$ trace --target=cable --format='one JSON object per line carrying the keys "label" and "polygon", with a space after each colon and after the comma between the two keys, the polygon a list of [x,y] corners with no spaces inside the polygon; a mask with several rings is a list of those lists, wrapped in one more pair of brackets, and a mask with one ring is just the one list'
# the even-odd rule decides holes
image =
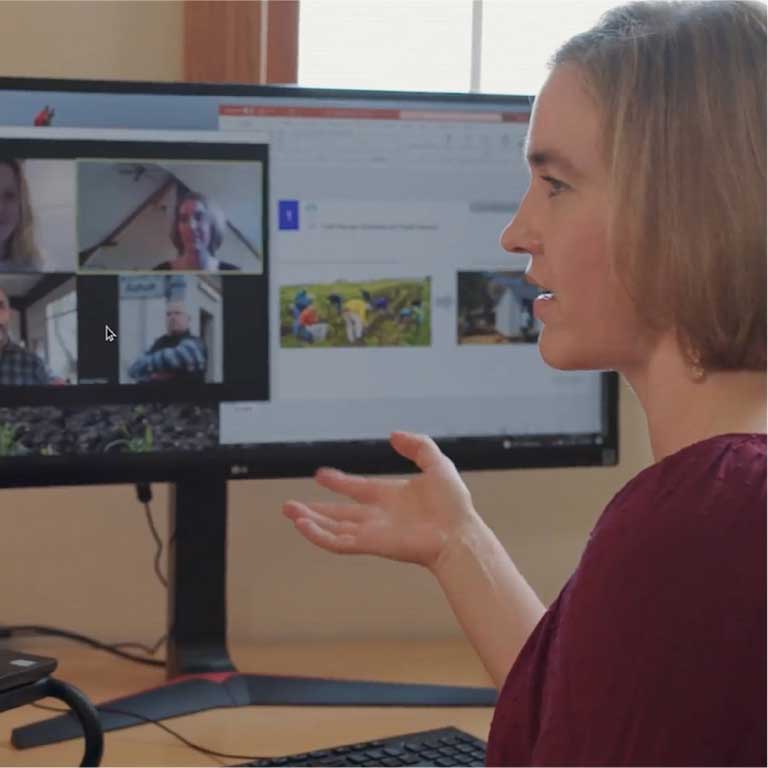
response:
{"label": "cable", "polygon": [[147,654],[154,654],[164,638],[159,641],[153,648],[137,643],[130,642],[114,644],[106,644],[93,638],[68,630],[41,625],[0,625],[0,639],[21,636],[53,636],[66,638],[115,655],[128,660],[152,666],[164,667],[166,661],[142,657],[120,649],[125,646],[131,646],[139,648]]}
{"label": "cable", "polygon": [[[80,766],[99,766],[103,755],[104,737],[100,718],[95,708],[85,694],[73,685],[52,677],[46,677],[29,684],[16,687],[0,693],[3,710],[30,704],[36,706],[35,702],[41,699],[50,697],[60,700],[69,707],[65,710],[54,708],[58,712],[68,714],[77,720],[83,732],[85,748]],[[29,746],[17,728],[11,735],[11,742],[15,748],[23,748]]]}
{"label": "cable", "polygon": [[150,504],[152,497],[152,493],[150,484],[145,482],[136,483],[136,493],[138,501],[143,504],[148,525],[155,542],[156,546],[154,561],[154,569],[157,576],[163,586],[167,588],[167,580],[160,568],[160,562],[163,550],[163,542],[157,531],[152,515]]}
{"label": "cable", "polygon": [[137,642],[130,641],[113,644],[110,644],[110,647],[116,649],[121,649],[134,647],[139,649],[150,655],[155,655],[167,638],[167,634],[163,634],[151,647]]}
{"label": "cable", "polygon": [[100,719],[93,705],[80,690],[69,684],[54,678],[47,678],[47,692],[49,696],[57,698],[65,702],[80,723],[84,733],[85,743],[85,751],[80,766],[99,766],[102,758],[104,741],[102,728]]}
{"label": "cable", "polygon": [[[125,711],[99,705],[97,709],[100,712],[115,714],[132,717],[138,720],[155,725],[168,733],[189,747],[195,750],[214,757],[221,757],[231,759],[239,759],[252,761],[259,760],[271,760],[275,758],[271,757],[247,755],[218,752],[196,744],[159,721],[134,712]],[[40,704],[33,704],[35,707],[61,713],[67,712],[59,708]]]}
{"label": "cable", "polygon": [[[150,506],[153,496],[150,483],[140,482],[135,484],[135,490],[138,501],[144,505],[145,513],[147,522],[156,545],[156,550],[154,560],[154,569],[157,576],[162,585],[167,589],[168,588],[167,579],[163,574],[160,567],[160,561],[163,550],[163,543],[154,523]],[[167,638],[167,634],[163,634],[155,643],[149,652],[154,655]],[[127,644],[119,644],[121,648]],[[171,536],[171,544],[173,541],[174,536]]]}

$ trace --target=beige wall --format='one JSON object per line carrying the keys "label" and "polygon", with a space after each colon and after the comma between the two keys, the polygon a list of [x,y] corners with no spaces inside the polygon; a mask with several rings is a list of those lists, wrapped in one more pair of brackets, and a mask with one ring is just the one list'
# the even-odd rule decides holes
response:
{"label": "beige wall", "polygon": [[[0,623],[36,622],[68,627],[109,640],[150,641],[163,632],[165,595],[152,570],[153,544],[132,486],[72,489],[10,490],[0,492]],[[318,498],[309,480],[231,482],[230,486],[229,609],[231,637],[266,639],[345,636],[440,636],[458,632],[452,615],[429,577],[415,567],[364,558],[341,558],[311,549],[279,514],[284,498]],[[465,476],[479,508],[544,601],[551,602],[574,567],[591,528],[603,507],[628,479],[651,461],[643,416],[632,392],[621,386],[621,464],[618,468],[469,473]],[[180,4],[109,2],[79,3],[5,3],[0,3],[0,72],[11,74],[157,79],[179,78],[182,25]],[[161,531],[165,531],[166,487],[158,486],[153,506]]]}
{"label": "beige wall", "polygon": [[177,80],[182,77],[183,37],[183,3],[164,1],[135,2],[131,0],[93,0],[89,1],[49,0],[3,0],[0,4],[0,73],[4,76],[59,77],[93,79]]}

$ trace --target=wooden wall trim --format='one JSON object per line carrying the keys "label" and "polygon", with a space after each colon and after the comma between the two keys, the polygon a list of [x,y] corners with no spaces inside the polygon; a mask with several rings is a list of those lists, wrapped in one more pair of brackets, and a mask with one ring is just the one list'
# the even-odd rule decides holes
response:
{"label": "wooden wall trim", "polygon": [[[297,79],[299,1],[295,0],[184,0],[184,80],[190,82],[295,83]],[[266,19],[267,51],[263,58],[261,49],[262,25]]]}
{"label": "wooden wall trim", "polygon": [[299,0],[269,0],[268,37],[267,78],[266,82],[278,84],[296,84],[298,75],[299,4]]}

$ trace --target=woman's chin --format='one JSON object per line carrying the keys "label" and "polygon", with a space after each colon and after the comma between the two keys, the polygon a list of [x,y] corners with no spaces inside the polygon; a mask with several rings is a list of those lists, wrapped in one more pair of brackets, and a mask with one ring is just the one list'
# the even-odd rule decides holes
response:
{"label": "woman's chin", "polygon": [[538,344],[541,357],[548,366],[556,370],[569,371],[601,370],[602,368],[594,358],[587,350],[579,349],[574,345],[565,345],[559,342],[555,343],[547,337],[546,331],[542,329]]}

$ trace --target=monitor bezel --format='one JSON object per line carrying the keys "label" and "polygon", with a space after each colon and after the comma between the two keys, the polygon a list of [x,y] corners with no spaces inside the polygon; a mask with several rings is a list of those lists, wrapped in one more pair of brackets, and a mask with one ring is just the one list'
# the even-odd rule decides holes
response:
{"label": "monitor bezel", "polygon": [[[0,460],[0,487],[59,486],[146,482],[179,482],[201,468],[229,479],[245,479],[310,476],[318,467],[331,464],[349,471],[386,474],[412,471],[413,466],[395,453],[385,440],[347,440],[284,444],[255,444],[245,447],[221,446],[214,451],[137,454],[13,457]],[[236,98],[266,98],[424,102],[438,104],[497,105],[513,109],[530,107],[534,96],[495,94],[307,88],[302,86],[167,82],[50,78],[0,77],[0,90],[158,95],[217,96]],[[435,437],[439,445],[461,470],[497,470],[519,468],[554,468],[584,466],[615,466],[618,462],[618,373],[606,370],[600,374],[604,432],[598,436],[601,442],[572,443],[572,435],[542,436],[542,445],[530,447],[532,436],[521,442],[510,436],[474,436],[446,439]]]}

